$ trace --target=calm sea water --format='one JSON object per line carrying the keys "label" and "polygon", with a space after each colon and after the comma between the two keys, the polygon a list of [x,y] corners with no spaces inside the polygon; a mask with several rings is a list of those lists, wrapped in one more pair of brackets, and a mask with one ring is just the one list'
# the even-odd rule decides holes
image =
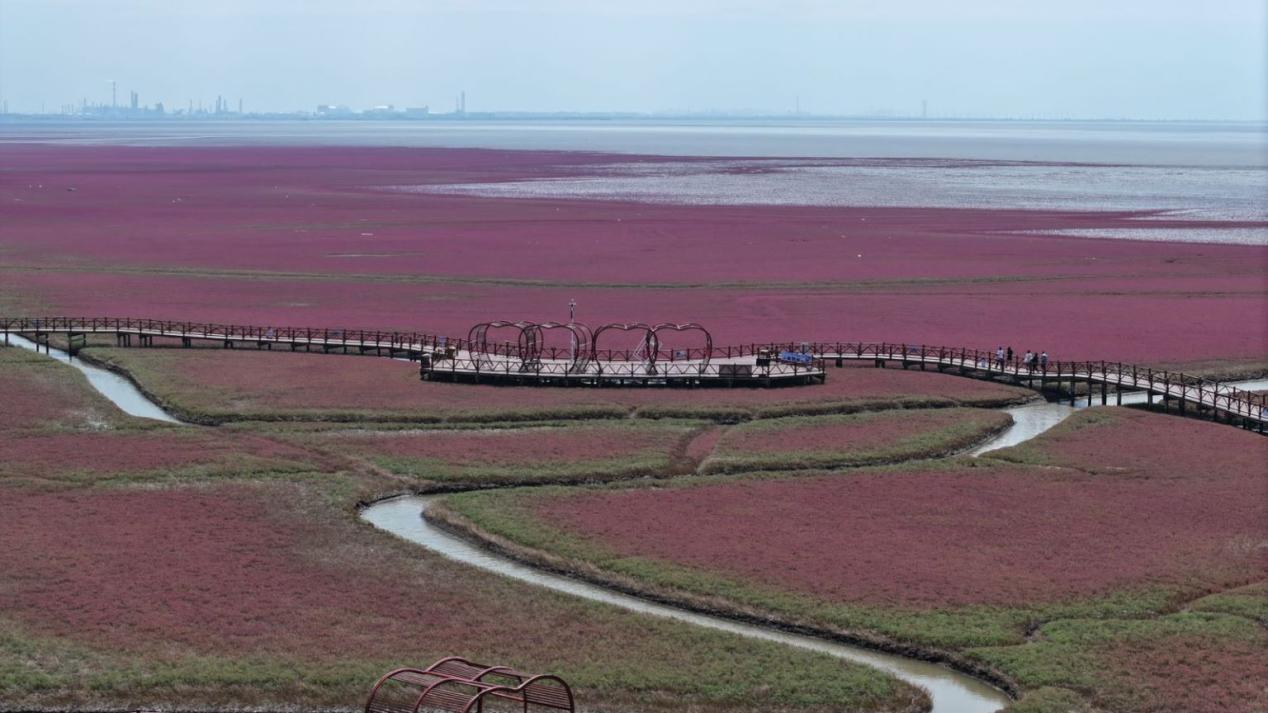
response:
{"label": "calm sea water", "polygon": [[[895,121],[705,121],[434,121],[422,122],[326,122],[0,123],[0,141],[141,145],[353,145],[568,150],[650,155],[717,157],[712,162],[612,163],[575,178],[400,188],[410,190],[511,197],[549,197],[682,203],[1017,208],[1025,209],[1161,211],[1162,217],[1192,220],[1268,222],[1268,123]],[[1247,225],[1197,229],[1158,229],[1143,219],[1140,228],[1087,234],[1096,237],[1238,243],[1268,245],[1268,226]],[[858,161],[871,158],[901,161]]]}
{"label": "calm sea water", "polygon": [[135,144],[326,144],[576,150],[640,154],[740,157],[875,157],[946,158],[1062,162],[1127,163],[1140,165],[1268,167],[1268,123],[920,121],[808,120],[770,121],[763,120],[513,121],[461,121],[435,120],[423,122],[158,122],[152,123],[0,122],[0,141],[29,140]]}

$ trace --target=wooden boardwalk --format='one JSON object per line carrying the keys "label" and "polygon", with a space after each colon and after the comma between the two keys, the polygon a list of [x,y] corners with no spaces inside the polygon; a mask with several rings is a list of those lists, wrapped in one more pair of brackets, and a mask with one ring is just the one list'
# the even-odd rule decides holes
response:
{"label": "wooden boardwalk", "polygon": [[[119,346],[151,346],[156,339],[179,341],[183,346],[210,341],[226,348],[256,348],[369,354],[420,361],[423,373],[434,378],[509,380],[524,383],[559,383],[585,385],[675,383],[732,385],[754,381],[804,383],[822,379],[823,365],[830,361],[840,366],[849,361],[937,370],[980,378],[1008,380],[1039,388],[1054,387],[1072,398],[1081,391],[1091,400],[1099,392],[1101,403],[1120,402],[1123,392],[1143,392],[1169,410],[1173,404],[1180,414],[1193,413],[1263,432],[1268,421],[1268,394],[1249,392],[1208,379],[1136,365],[1101,361],[1051,361],[1043,368],[1028,369],[1017,359],[1000,364],[993,352],[963,348],[879,342],[777,342],[713,347],[707,355],[696,349],[682,350],[657,363],[652,374],[633,352],[598,352],[582,372],[573,372],[567,350],[550,349],[529,364],[519,361],[511,349],[493,353],[472,350],[466,340],[418,332],[395,332],[339,329],[233,325],[124,318],[0,317],[0,334],[22,334],[47,347],[50,334],[64,334],[72,354],[84,345],[88,334],[111,334]],[[758,360],[785,350],[806,353],[816,360],[812,366],[771,363],[763,368]]]}

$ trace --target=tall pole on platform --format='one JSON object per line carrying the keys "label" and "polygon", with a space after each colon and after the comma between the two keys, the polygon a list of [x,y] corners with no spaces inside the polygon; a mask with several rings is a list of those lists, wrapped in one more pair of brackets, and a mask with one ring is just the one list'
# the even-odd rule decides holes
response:
{"label": "tall pole on platform", "polygon": [[[578,347],[576,334],[570,328],[570,360],[575,361]],[[575,299],[570,299],[569,304],[569,325],[575,324],[575,309],[577,304]]]}

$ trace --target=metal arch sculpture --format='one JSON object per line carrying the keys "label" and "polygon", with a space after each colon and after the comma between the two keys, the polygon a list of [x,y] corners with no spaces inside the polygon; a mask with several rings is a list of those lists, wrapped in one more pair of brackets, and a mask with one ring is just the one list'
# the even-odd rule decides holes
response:
{"label": "metal arch sculpture", "polygon": [[[624,332],[639,331],[643,333],[640,342],[640,350],[645,357],[642,361],[654,366],[658,347],[655,336],[651,326],[645,323],[638,322],[636,323],[612,323],[603,325],[593,331],[591,350],[593,357],[602,373],[604,360],[600,358],[599,340],[602,334],[612,330]],[[610,358],[605,361],[615,361]],[[627,352],[627,357],[625,361],[629,361]],[[611,358],[611,350],[608,353]]]}
{"label": "metal arch sculpture", "polygon": [[[701,372],[707,368],[712,358],[713,346],[711,333],[699,323],[675,323],[667,322],[651,325],[644,323],[610,323],[593,330],[581,323],[542,322],[498,320],[478,323],[469,330],[467,342],[472,359],[480,366],[494,366],[492,356],[500,354],[508,359],[515,357],[519,359],[519,372],[529,372],[541,369],[544,353],[546,332],[554,329],[569,331],[573,346],[570,350],[566,374],[585,374],[594,363],[599,374],[605,373],[605,362],[630,361],[628,352],[625,360],[607,359],[600,359],[599,339],[607,331],[642,332],[640,350],[648,374],[657,374],[657,364],[661,359],[661,334],[669,331],[678,332],[697,331],[704,337],[704,348],[700,350],[698,362]],[[499,345],[489,343],[488,335],[490,330],[507,328],[518,330],[514,353],[508,343],[499,351]],[[693,360],[694,350],[687,349],[687,358]],[[670,362],[675,359],[674,354],[668,354]],[[551,358],[557,358],[552,349]]]}
{"label": "metal arch sculpture", "polygon": [[[571,351],[567,373],[582,373],[588,368],[593,358],[592,350],[593,336],[587,325],[579,323],[516,321],[497,320],[475,324],[468,332],[468,343],[473,359],[482,365],[493,363],[490,356],[500,354],[508,358],[515,356],[520,360],[519,371],[531,371],[540,367],[543,355],[545,334],[548,330],[562,329],[569,332],[575,346]],[[517,330],[515,352],[511,353],[509,346],[500,352],[497,344],[490,345],[488,338],[489,329],[513,328]]]}
{"label": "metal arch sculpture", "polygon": [[573,710],[575,703],[571,688],[561,677],[551,674],[534,674],[522,672],[506,666],[493,666],[472,662],[462,657],[448,657],[433,664],[426,671],[487,684],[499,685],[509,689],[507,693],[497,692],[494,696],[521,700],[526,704],[534,704],[564,710]]}
{"label": "metal arch sculpture", "polygon": [[651,333],[658,352],[660,344],[658,333],[664,330],[678,332],[697,331],[704,335],[705,345],[701,354],[700,365],[702,371],[708,366],[712,358],[713,344],[711,333],[704,327],[696,322],[679,324],[665,322],[651,327]]}
{"label": "metal arch sculpture", "polygon": [[456,657],[450,657],[436,662],[426,669],[398,668],[380,677],[371,689],[364,708],[365,713],[418,713],[423,710],[443,710],[455,713],[474,713],[482,710],[485,698],[507,700],[520,704],[526,713],[534,706],[574,713],[575,703],[571,688],[562,678],[549,674],[528,674],[503,666],[487,666]]}
{"label": "metal arch sculpture", "polygon": [[[502,329],[510,327],[515,328],[517,343],[524,329],[534,323],[523,321],[514,322],[502,320],[491,321],[478,323],[468,331],[467,342],[471,351],[489,354],[498,354],[499,350],[495,344],[491,350],[488,340],[488,332],[492,329]],[[510,356],[509,349],[502,355]]]}
{"label": "metal arch sculpture", "polygon": [[490,329],[497,329],[514,328],[516,332],[516,355],[524,360],[525,340],[525,330],[534,326],[532,322],[520,321],[513,322],[502,320],[477,323],[468,332],[467,343],[472,359],[483,367],[492,366],[493,362],[491,356],[501,355],[508,358],[512,356],[509,340],[500,352],[496,344],[490,345],[488,339],[488,333]]}
{"label": "metal arch sculpture", "polygon": [[[533,360],[535,364],[540,362],[545,331],[560,329],[568,331],[571,335],[573,346],[572,353],[567,373],[582,373],[586,371],[593,358],[593,334],[587,325],[575,322],[566,323],[550,322],[533,324],[532,333],[534,337],[536,349]],[[531,330],[525,329],[524,333],[529,334]]]}

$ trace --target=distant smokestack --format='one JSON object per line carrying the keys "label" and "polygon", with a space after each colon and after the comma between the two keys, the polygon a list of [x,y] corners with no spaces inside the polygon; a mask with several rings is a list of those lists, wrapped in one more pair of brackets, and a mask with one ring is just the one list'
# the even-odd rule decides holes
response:
{"label": "distant smokestack", "polygon": [[465,90],[460,93],[460,113],[464,114],[466,113],[465,96]]}
{"label": "distant smokestack", "polygon": [[238,107],[238,114],[243,114],[243,102],[242,98],[239,98]]}
{"label": "distant smokestack", "polygon": [[111,82],[112,86],[112,108],[117,108],[116,81],[112,80]]}

